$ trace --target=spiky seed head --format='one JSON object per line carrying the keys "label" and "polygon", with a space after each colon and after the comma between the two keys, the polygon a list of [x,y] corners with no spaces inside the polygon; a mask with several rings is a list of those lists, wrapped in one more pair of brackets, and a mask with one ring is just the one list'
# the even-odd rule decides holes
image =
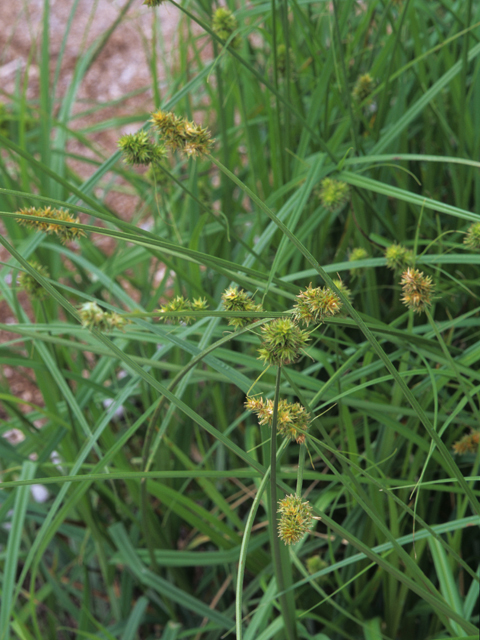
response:
{"label": "spiky seed head", "polygon": [[152,114],[151,120],[158,130],[166,145],[173,150],[178,149],[190,156],[196,156],[204,154],[208,152],[213,143],[209,130],[176,115],[168,112],[159,111]]}
{"label": "spiky seed head", "polygon": [[301,498],[295,495],[290,495],[279,501],[278,506],[278,512],[280,516],[278,524],[278,533],[281,540],[287,545],[294,544],[300,541],[306,533],[310,532],[310,527],[312,520],[312,508],[307,501],[302,501]]}
{"label": "spiky seed head", "polygon": [[385,255],[387,266],[388,268],[399,271],[403,271],[410,267],[412,267],[414,263],[414,253],[406,247],[400,244],[394,243],[385,249]]}
{"label": "spiky seed head", "polygon": [[238,23],[236,18],[228,8],[220,7],[213,13],[212,24],[212,30],[221,40],[228,41],[230,37],[229,46],[235,49],[239,49],[242,44],[242,39],[238,33],[231,38],[232,34],[238,29]]}
{"label": "spiky seed head", "polygon": [[325,318],[335,316],[341,309],[342,303],[338,295],[327,287],[319,288],[312,288],[311,282],[306,289],[296,296],[297,303],[293,306],[294,317],[297,321],[302,322],[308,327],[311,322],[314,323],[322,322]]}
{"label": "spiky seed head", "polygon": [[470,226],[464,238],[464,243],[468,249],[475,250],[480,250],[480,221],[479,223],[475,223]]}
{"label": "spiky seed head", "polygon": [[82,324],[84,328],[92,329],[95,328],[101,331],[109,332],[116,328],[123,330],[124,326],[130,322],[120,315],[114,312],[109,312],[105,311],[98,306],[96,302],[88,302],[83,304],[79,311]]}
{"label": "spiky seed head", "polygon": [[[256,304],[252,299],[250,294],[245,291],[234,286],[232,286],[225,290],[221,297],[222,299],[223,305],[226,311],[262,312],[263,308],[261,304]],[[255,318],[230,317],[228,324],[235,327],[237,329],[242,328],[255,321]]]}
{"label": "spiky seed head", "polygon": [[480,441],[480,430],[472,430],[470,434],[466,434],[458,441],[453,444],[453,450],[454,454],[459,455],[463,455],[467,453],[477,453]]}
{"label": "spiky seed head", "polygon": [[[26,291],[26,293],[34,299],[41,300],[48,297],[48,293],[40,283],[29,272],[25,271],[19,275],[19,284],[22,289]],[[46,278],[50,278],[50,275],[47,268],[36,261],[34,260],[29,261],[30,266],[34,268],[40,275]]]}
{"label": "spiky seed head", "polygon": [[279,318],[262,327],[263,337],[262,347],[258,350],[259,358],[267,364],[281,366],[290,364],[295,362],[302,356],[302,351],[306,346],[309,340],[309,336],[307,332],[300,329],[296,323],[290,318]]}
{"label": "spiky seed head", "polygon": [[[307,410],[299,403],[291,403],[284,399],[280,399],[278,404],[277,413],[277,432],[281,435],[295,441],[300,444],[304,444],[311,417]],[[272,425],[274,402],[271,398],[266,400],[248,397],[245,403],[245,407],[249,410],[257,414],[259,425]]]}
{"label": "spiky seed head", "polygon": [[124,159],[125,163],[135,165],[135,164],[148,165],[160,160],[167,154],[164,146],[155,143],[150,140],[146,131],[140,131],[134,134],[128,134],[123,136],[118,140],[118,144],[124,155]]}
{"label": "spiky seed head", "polygon": [[430,276],[425,276],[420,270],[408,268],[403,274],[401,281],[403,292],[402,301],[408,308],[416,313],[422,313],[427,307],[431,306],[434,287]]}
{"label": "spiky seed head", "polygon": [[67,224],[57,224],[58,221],[75,224],[79,224],[80,220],[68,212],[68,210],[56,209],[47,206],[43,208],[37,208],[33,207],[26,209],[20,209],[17,213],[24,215],[30,215],[44,218],[41,220],[32,220],[17,219],[18,222],[24,226],[42,231],[48,234],[55,234],[59,237],[62,244],[66,244],[69,241],[85,236],[85,232],[80,228],[71,226]]}
{"label": "spiky seed head", "polygon": [[327,177],[322,180],[320,184],[320,188],[318,193],[321,204],[330,211],[335,211],[343,207],[347,202],[349,198],[349,187],[346,183]]}
{"label": "spiky seed head", "polygon": [[359,76],[352,91],[352,97],[356,103],[361,103],[368,99],[373,91],[375,84],[373,79],[370,74],[367,73]]}

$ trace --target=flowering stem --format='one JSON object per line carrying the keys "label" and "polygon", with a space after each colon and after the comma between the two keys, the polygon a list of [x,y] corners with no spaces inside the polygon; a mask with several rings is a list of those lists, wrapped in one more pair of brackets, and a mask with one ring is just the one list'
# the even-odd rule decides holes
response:
{"label": "flowering stem", "polygon": [[302,493],[303,481],[303,475],[305,462],[306,450],[306,444],[300,444],[299,456],[297,476],[296,495],[301,497]]}
{"label": "flowering stem", "polygon": [[293,640],[296,638],[295,628],[292,621],[290,608],[285,592],[285,584],[282,563],[279,539],[277,533],[277,482],[276,477],[277,455],[276,443],[277,437],[277,422],[280,387],[282,368],[278,366],[276,375],[275,390],[273,412],[271,427],[271,449],[270,462],[271,466],[270,483],[270,521],[274,568],[278,591],[283,595],[279,595],[282,616],[284,619],[285,627],[288,639]]}

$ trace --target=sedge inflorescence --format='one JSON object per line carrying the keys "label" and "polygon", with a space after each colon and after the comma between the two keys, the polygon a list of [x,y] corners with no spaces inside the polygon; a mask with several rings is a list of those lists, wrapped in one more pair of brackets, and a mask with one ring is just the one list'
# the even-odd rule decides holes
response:
{"label": "sedge inflorescence", "polygon": [[[231,286],[221,296],[224,307],[226,311],[260,312],[264,310],[261,304],[256,304],[249,293],[237,287]],[[228,324],[235,327],[236,329],[245,327],[252,322],[255,321],[255,318],[231,317],[230,316]]]}
{"label": "sedge inflorescence", "polygon": [[480,221],[479,223],[475,223],[470,226],[466,234],[464,239],[464,243],[466,247],[472,250],[480,250]]}
{"label": "sedge inflorescence", "polygon": [[402,275],[401,283],[403,290],[402,302],[411,310],[417,313],[423,312],[427,307],[431,306],[434,287],[430,276],[425,276],[420,270],[408,268]]}
{"label": "sedge inflorescence", "polygon": [[[306,433],[311,419],[310,415],[305,408],[299,403],[291,403],[284,399],[280,399],[278,403],[277,414],[277,432],[281,435],[295,441],[300,444],[304,444],[306,437]],[[268,399],[248,397],[245,403],[245,407],[252,412],[257,414],[259,425],[271,425],[273,418],[274,400]]]}
{"label": "sedge inflorescence", "polygon": [[472,430],[470,434],[466,434],[458,441],[453,444],[453,452],[458,455],[463,455],[467,453],[474,453],[474,454],[478,451],[480,440],[480,430]]}
{"label": "sedge inflorescence", "polygon": [[164,141],[166,146],[174,150],[179,149],[189,156],[193,157],[204,154],[208,152],[213,143],[209,130],[193,122],[169,112],[158,111],[152,114],[151,120],[158,130]]}
{"label": "sedge inflorescence", "polygon": [[349,198],[349,187],[346,183],[327,177],[322,180],[320,184],[319,194],[319,198],[323,206],[330,211],[335,211],[346,204]]}
{"label": "sedge inflorescence", "polygon": [[275,365],[279,366],[286,365],[296,362],[300,358],[302,349],[304,349],[309,339],[308,333],[300,328],[291,318],[278,318],[262,327],[263,337],[262,347],[258,350],[259,358],[269,365]]}
{"label": "sedge inflorescence", "polygon": [[387,266],[388,268],[399,271],[403,271],[410,267],[412,267],[414,263],[414,253],[406,247],[398,243],[394,243],[385,249],[385,255]]}
{"label": "sedge inflorescence", "polygon": [[[25,271],[19,275],[18,281],[21,288],[34,299],[41,300],[48,297],[48,293],[35,277],[33,277],[29,272]],[[50,278],[50,275],[46,267],[33,260],[29,261],[29,265],[35,269],[39,274],[45,278]]]}
{"label": "sedge inflorescence", "polygon": [[105,311],[94,302],[88,302],[83,304],[79,311],[80,316],[83,327],[90,329],[95,328],[101,331],[109,332],[115,329],[123,329],[125,325],[129,323],[129,321],[115,312],[109,312]]}
{"label": "sedge inflorescence", "polygon": [[[194,299],[191,301],[180,295],[175,297],[167,303],[161,306],[159,310],[160,313],[191,311],[205,311],[208,307],[208,303],[206,299],[202,298]],[[185,322],[183,323],[188,324],[193,320],[192,316],[188,316],[170,317],[159,318],[167,323]]]}
{"label": "sedge inflorescence", "polygon": [[366,73],[359,76],[352,91],[352,97],[356,103],[361,103],[369,97],[373,91],[375,84],[374,80],[370,74]]}
{"label": "sedge inflorescence", "polygon": [[234,49],[239,49],[242,44],[242,40],[239,34],[233,35],[238,28],[238,24],[236,18],[228,8],[220,7],[213,12],[212,25],[212,29],[217,36],[224,41],[228,41],[228,45]]}
{"label": "sedge inflorescence", "polygon": [[306,289],[296,296],[297,303],[293,306],[294,313],[294,317],[297,321],[302,322],[307,326],[311,323],[317,323],[323,321],[325,318],[334,316],[341,310],[342,302],[337,294],[327,287],[323,287],[313,288],[311,282]]}
{"label": "sedge inflorescence", "polygon": [[86,235],[82,229],[64,224],[58,224],[57,221],[76,224],[80,223],[79,219],[71,214],[67,210],[51,208],[47,206],[42,208],[33,207],[21,209],[16,213],[23,215],[37,216],[43,220],[33,220],[17,219],[18,223],[29,228],[42,231],[48,234],[54,234],[58,236],[63,245],[70,241]]}
{"label": "sedge inflorescence", "polygon": [[279,501],[278,506],[278,512],[280,516],[278,524],[278,533],[281,540],[287,545],[294,544],[300,541],[306,533],[310,532],[310,527],[312,520],[312,508],[307,501],[302,501],[301,498],[295,495],[290,495]]}
{"label": "sedge inflorescence", "polygon": [[124,155],[124,160],[126,164],[135,165],[149,165],[160,160],[167,154],[164,146],[157,144],[151,140],[146,131],[140,131],[134,134],[128,134],[123,136],[118,140],[118,144]]}

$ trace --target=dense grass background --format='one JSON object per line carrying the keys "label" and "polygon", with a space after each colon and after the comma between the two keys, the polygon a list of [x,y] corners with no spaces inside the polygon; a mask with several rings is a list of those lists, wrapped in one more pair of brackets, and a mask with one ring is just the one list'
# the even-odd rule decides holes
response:
{"label": "dense grass background", "polygon": [[[478,2],[424,1],[315,2],[291,0],[229,4],[238,21],[239,49],[228,47],[210,29],[214,5],[202,0],[168,5],[181,13],[182,43],[164,91],[159,88],[155,61],[161,53],[155,9],[152,13],[152,110],[163,108],[207,125],[216,139],[211,158],[190,159],[172,153],[153,176],[124,165],[119,153],[91,161],[92,175],[84,181],[73,171],[67,145],[72,138],[88,143],[88,134],[71,127],[78,89],[91,63],[109,40],[110,32],[80,57],[69,90],[62,96],[50,64],[49,0],[45,0],[43,37],[37,52],[40,74],[39,100],[26,100],[23,83],[5,101],[0,128],[0,209],[5,232],[0,241],[12,257],[1,266],[0,289],[17,324],[0,326],[13,336],[0,346],[0,363],[29,369],[44,403],[24,406],[0,376],[1,432],[18,428],[25,438],[16,445],[0,439],[1,488],[0,495],[0,639],[76,638],[314,639],[478,638],[480,561],[479,452],[454,455],[451,446],[479,425],[480,358],[479,301],[480,257],[462,243],[471,222],[480,222],[480,6]],[[281,371],[280,397],[303,403],[315,416],[305,446],[278,442],[277,497],[294,492],[303,467],[302,493],[316,513],[312,534],[274,556],[275,519],[268,502],[271,433],[243,408],[248,390],[273,399],[277,372],[257,360],[261,321],[235,334],[224,313],[198,313],[191,323],[161,324],[155,311],[173,295],[207,299],[212,310],[221,310],[221,293],[231,284],[238,284],[264,303],[265,317],[288,312],[301,288],[329,284],[338,274],[351,291],[351,307],[344,296],[345,314],[313,329],[306,357]],[[400,303],[400,274],[387,269],[383,250],[396,240],[415,252],[416,266],[432,277],[437,291],[429,314],[414,315]],[[67,244],[17,224],[20,207],[62,206],[79,215],[86,236]],[[108,335],[80,325],[78,307],[94,300],[106,310],[127,314],[132,323]],[[320,181],[328,175],[351,186],[347,205],[326,209],[319,197]],[[17,279],[22,270],[34,274],[48,297],[22,307]],[[104,199],[113,190],[135,194],[142,205],[122,220]],[[373,80],[372,92],[360,102],[351,95],[358,78],[367,72]],[[47,486],[50,499],[35,503],[30,490],[33,483]],[[108,254],[90,240],[93,232],[113,239]],[[148,128],[150,113],[135,113],[130,119]],[[28,265],[32,258],[48,269],[49,278]],[[118,118],[97,126],[118,129],[125,121]],[[348,259],[358,247],[367,252],[361,260]],[[279,563],[285,591],[278,596]]]}

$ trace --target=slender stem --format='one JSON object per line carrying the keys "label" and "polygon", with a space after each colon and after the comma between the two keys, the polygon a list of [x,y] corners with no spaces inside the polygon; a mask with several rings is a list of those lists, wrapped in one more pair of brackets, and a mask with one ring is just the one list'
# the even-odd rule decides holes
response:
{"label": "slender stem", "polygon": [[306,449],[306,445],[301,443],[300,447],[298,467],[297,476],[296,495],[301,497],[302,493],[303,481],[303,476],[305,463]]}
{"label": "slender stem", "polygon": [[[235,606],[236,618],[236,640],[242,640],[242,620],[243,584],[249,540],[255,517],[263,494],[271,473],[271,465],[266,471],[264,476],[258,488],[255,498],[248,516],[242,541],[240,552],[236,588],[236,602]],[[288,442],[284,441],[279,450],[279,455],[286,447]]]}
{"label": "slender stem", "polygon": [[296,636],[285,593],[285,584],[281,558],[279,539],[277,533],[277,483],[276,476],[277,454],[276,442],[277,436],[277,422],[280,387],[282,368],[278,365],[276,377],[274,401],[272,420],[271,435],[271,449],[270,464],[271,468],[270,479],[270,521],[274,568],[278,591],[282,594],[279,597],[282,616],[284,620],[287,636],[289,640],[294,640]]}

